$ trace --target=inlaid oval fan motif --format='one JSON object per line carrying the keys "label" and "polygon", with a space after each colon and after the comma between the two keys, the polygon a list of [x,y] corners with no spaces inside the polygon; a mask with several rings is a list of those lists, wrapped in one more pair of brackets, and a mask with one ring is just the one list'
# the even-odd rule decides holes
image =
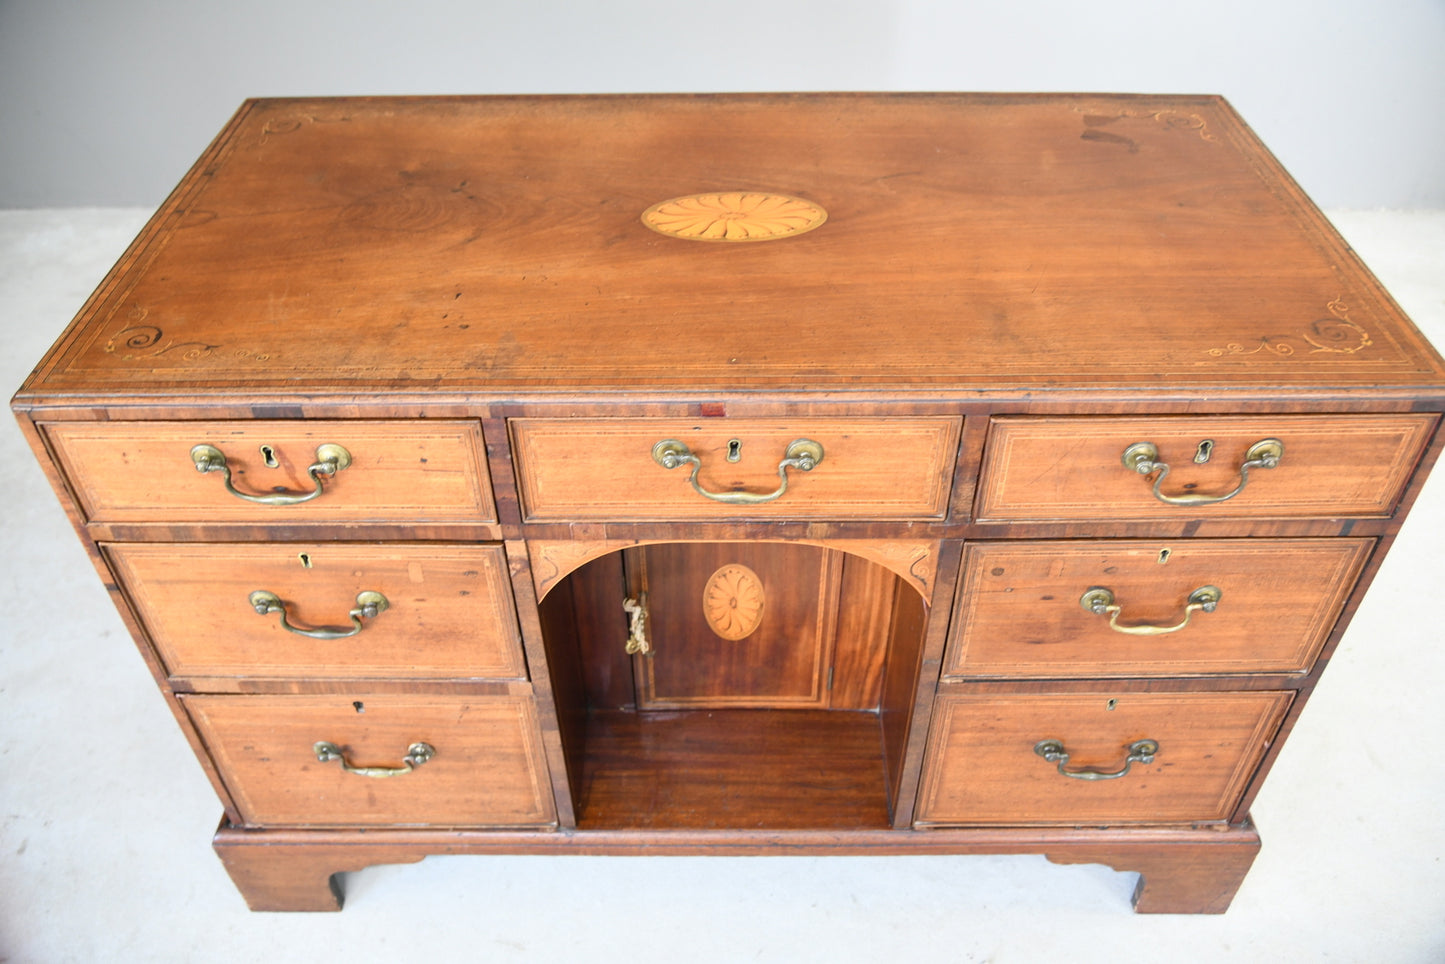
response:
{"label": "inlaid oval fan motif", "polygon": [[816,204],[791,196],[758,192],[724,192],[684,196],[661,202],[647,209],[642,216],[643,224],[660,233],[688,240],[732,242],[766,241],[802,234],[819,226],[827,219],[827,212]]}
{"label": "inlaid oval fan motif", "polygon": [[705,586],[703,596],[704,617],[712,631],[725,640],[740,640],[752,634],[761,624],[765,599],[763,585],[757,574],[747,567],[739,564],[730,564],[720,568],[710,577]]}

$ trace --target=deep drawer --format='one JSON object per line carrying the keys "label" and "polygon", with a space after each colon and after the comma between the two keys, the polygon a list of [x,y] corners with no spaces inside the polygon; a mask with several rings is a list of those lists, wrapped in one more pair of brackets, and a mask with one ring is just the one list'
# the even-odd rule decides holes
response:
{"label": "deep drawer", "polygon": [[[554,823],[554,811],[532,703],[530,697],[430,698],[348,694],[344,696],[190,696],[182,698],[247,826],[536,826]],[[429,760],[407,756],[420,743],[432,750]],[[332,759],[319,759],[317,743],[333,744]],[[373,775],[347,771],[343,766],[372,770]]]}
{"label": "deep drawer", "polygon": [[[1038,418],[1010,417],[993,419],[980,481],[976,516],[981,520],[1063,519],[1084,521],[1208,517],[1388,517],[1413,469],[1437,416],[1405,415]],[[1277,466],[1266,466],[1271,446],[1255,447],[1272,439],[1281,443]]]}
{"label": "deep drawer", "polygon": [[[1220,821],[1229,818],[1292,698],[1288,692],[1154,693],[1097,692],[1062,694],[967,695],[945,688],[935,705],[917,819],[920,825],[1158,824]],[[1042,755],[1051,740],[1067,759]],[[1142,741],[1156,743],[1151,762],[1145,762]],[[1141,757],[1124,769],[1131,750]]]}
{"label": "deep drawer", "polygon": [[[495,545],[319,544],[111,544],[104,548],[172,677],[317,678],[525,678],[526,672],[503,549]],[[379,593],[385,601],[373,615],[362,610],[362,593]],[[269,592],[279,600],[259,611],[254,592]]]}
{"label": "deep drawer", "polygon": [[[284,525],[344,522],[476,523],[496,520],[478,424],[471,421],[295,421],[173,422],[55,422],[44,427],[90,523],[254,523]],[[209,471],[198,471],[197,446],[211,446],[224,462],[212,457]],[[350,464],[325,460],[334,450],[323,446],[340,446]],[[263,504],[252,499],[278,497],[282,504]]]}
{"label": "deep drawer", "polygon": [[[527,521],[595,519],[631,520],[714,519],[767,517],[893,519],[940,519],[946,515],[962,420],[951,417],[896,418],[704,419],[516,419],[510,422],[519,487]],[[816,442],[822,454],[811,469],[781,465],[798,439]],[[683,458],[668,469],[655,455],[660,442],[674,441],[697,460],[694,485],[689,483],[695,466]]]}
{"label": "deep drawer", "polygon": [[1255,540],[1200,540],[974,543],[965,549],[958,621],[944,664],[945,676],[992,677],[1081,677],[1293,672],[1308,670],[1328,636],[1374,542],[1367,539]]}

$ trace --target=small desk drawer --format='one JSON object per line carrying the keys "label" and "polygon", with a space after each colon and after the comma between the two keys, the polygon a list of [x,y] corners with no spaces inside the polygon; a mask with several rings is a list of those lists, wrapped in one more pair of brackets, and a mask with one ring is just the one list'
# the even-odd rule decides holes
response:
{"label": "small desk drawer", "polygon": [[[1291,700],[1288,692],[1149,693],[1098,692],[1058,694],[967,695],[945,689],[938,698],[926,759],[917,822],[921,825],[1132,824],[1222,821],[1230,816]],[[1145,760],[1143,741],[1153,741],[1152,763]]]}
{"label": "small desk drawer", "polygon": [[[526,673],[504,551],[495,545],[325,544],[154,544],[111,544],[104,547],[171,676],[274,678],[525,678]],[[383,600],[375,614],[364,609],[363,593],[379,593]],[[274,595],[274,601],[252,599],[258,590]]]}
{"label": "small desk drawer", "polygon": [[1368,539],[1260,539],[974,543],[965,548],[958,624],[943,666],[945,676],[1070,678],[1307,671],[1331,630],[1374,542]]}
{"label": "small desk drawer", "polygon": [[[496,520],[479,425],[467,420],[362,421],[106,422],[55,422],[44,426],[90,523],[250,523],[288,525],[315,523],[476,523]],[[210,446],[221,458],[212,457],[209,471],[198,471],[197,446]],[[347,457],[327,463],[339,445]],[[257,503],[256,498],[280,499],[280,504]]]}
{"label": "small desk drawer", "polygon": [[[432,698],[348,694],[343,696],[189,696],[182,698],[247,826],[539,826],[555,822],[550,787],[531,698],[519,696]],[[319,759],[316,744],[325,742],[337,748],[331,759]],[[406,759],[418,743],[430,748],[430,758],[420,763],[422,754]],[[373,776],[345,770],[373,768]]]}
{"label": "small desk drawer", "polygon": [[[510,422],[520,490],[527,521],[600,520],[702,520],[736,518],[935,519],[945,518],[962,421],[954,417],[904,417],[896,418],[699,419],[517,419]],[[800,439],[817,443],[811,469],[782,464]],[[664,442],[674,443],[671,469],[664,464]]]}
{"label": "small desk drawer", "polygon": [[[1381,517],[1390,515],[1436,420],[1436,415],[1394,415],[1291,416],[1073,417],[1050,418],[1006,417],[993,419],[979,489],[977,515],[979,520],[1117,520],[1204,517]],[[1282,443],[1276,466],[1266,466],[1268,446],[1254,448],[1271,440]],[[1134,469],[1124,463],[1128,451]]]}

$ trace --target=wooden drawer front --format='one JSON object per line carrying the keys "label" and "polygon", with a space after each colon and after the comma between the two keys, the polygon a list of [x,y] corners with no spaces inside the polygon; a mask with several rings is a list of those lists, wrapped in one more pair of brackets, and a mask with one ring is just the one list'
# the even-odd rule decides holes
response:
{"label": "wooden drawer front", "polygon": [[[227,676],[261,678],[525,678],[526,672],[503,549],[489,545],[321,544],[114,544],[104,547],[171,676]],[[359,618],[361,630],[346,638],[324,639],[291,633],[281,625],[281,612],[258,613],[249,597],[261,589],[280,598],[287,622],[303,631],[355,629],[350,614],[362,592],[379,592],[388,602],[383,612]]]}
{"label": "wooden drawer front", "polygon": [[[335,826],[428,825],[451,826],[533,826],[553,823],[554,813],[535,715],[530,697],[429,698],[347,694],[343,696],[188,696],[183,698],[247,826]],[[352,767],[401,768],[411,744],[424,743],[435,749],[432,758],[406,774],[377,778],[343,771],[341,761],[320,762],[314,744],[323,741],[335,744]]]}
{"label": "wooden drawer front", "polygon": [[[511,425],[520,490],[527,521],[592,519],[647,520],[776,517],[892,519],[945,517],[962,420],[949,417],[904,418],[704,419],[619,419],[612,420],[514,419]],[[667,469],[653,459],[654,444],[671,438],[682,443],[701,461],[697,484],[710,492],[769,494],[780,488],[779,464],[792,441],[806,438],[821,444],[824,456],[810,472],[787,468],[787,491],[775,500],[751,505],[724,504],[695,491],[689,483],[691,464]],[[732,441],[738,461],[727,461]]]}
{"label": "wooden drawer front", "polygon": [[[1287,692],[1137,694],[1102,691],[1067,695],[968,695],[944,692],[937,702],[926,762],[917,823],[928,825],[1179,823],[1228,819],[1292,698]],[[1118,778],[1086,780],[1067,776],[1035,750],[1040,741],[1059,741],[1069,756],[1066,769],[1115,773],[1123,768],[1130,746],[1147,738],[1159,744],[1152,763],[1135,762]]]}
{"label": "wooden drawer front", "polygon": [[[496,516],[486,472],[480,428],[475,421],[405,421],[57,422],[45,427],[89,521],[101,523],[175,522],[280,524],[389,522],[470,523],[494,521]],[[316,463],[319,445],[341,445],[351,456],[351,465],[322,480],[322,494],[295,505],[255,504],[226,491],[223,472],[199,472],[190,451],[200,443],[222,451],[235,488],[245,495],[306,494],[317,488],[307,469]],[[275,468],[266,465],[268,451]]]}
{"label": "wooden drawer front", "polygon": [[[960,596],[960,622],[945,660],[944,675],[978,677],[1075,677],[1305,671],[1313,664],[1366,560],[1374,540],[1362,539],[1112,541],[971,544],[966,548]],[[1095,588],[1108,589],[1120,611],[1097,614],[1081,605],[1085,592]],[[1187,609],[1193,592],[1212,586],[1220,592],[1213,611]],[[1143,632],[1150,628],[1176,630],[1159,634]]]}
{"label": "wooden drawer front", "polygon": [[[1103,520],[1193,517],[1389,516],[1437,418],[1433,415],[1349,415],[1345,416],[1259,416],[1139,418],[998,418],[992,422],[979,491],[977,517],[984,520],[1038,519]],[[1144,477],[1124,465],[1123,452],[1135,443],[1152,442],[1169,471],[1158,488],[1163,496],[1220,496],[1238,487],[1249,447],[1268,438],[1283,442],[1283,453],[1276,467],[1249,469],[1243,490],[1226,501],[1194,506],[1166,504],[1152,492],[1157,473]],[[1207,464],[1194,461],[1205,441],[1209,442]]]}

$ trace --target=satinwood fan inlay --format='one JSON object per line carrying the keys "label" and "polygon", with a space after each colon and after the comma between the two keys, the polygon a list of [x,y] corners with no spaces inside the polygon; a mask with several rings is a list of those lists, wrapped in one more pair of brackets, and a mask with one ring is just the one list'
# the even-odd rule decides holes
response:
{"label": "satinwood fan inlay", "polygon": [[642,216],[643,223],[653,230],[668,236],[697,241],[742,242],[773,240],[805,233],[823,224],[827,217],[826,211],[817,204],[791,196],[761,192],[721,192],[684,196],[661,202],[647,209]]}
{"label": "satinwood fan inlay", "polygon": [[753,633],[761,625],[765,600],[763,584],[755,572],[743,565],[731,564],[719,568],[707,581],[703,595],[704,616],[710,628],[722,639],[741,640]]}

